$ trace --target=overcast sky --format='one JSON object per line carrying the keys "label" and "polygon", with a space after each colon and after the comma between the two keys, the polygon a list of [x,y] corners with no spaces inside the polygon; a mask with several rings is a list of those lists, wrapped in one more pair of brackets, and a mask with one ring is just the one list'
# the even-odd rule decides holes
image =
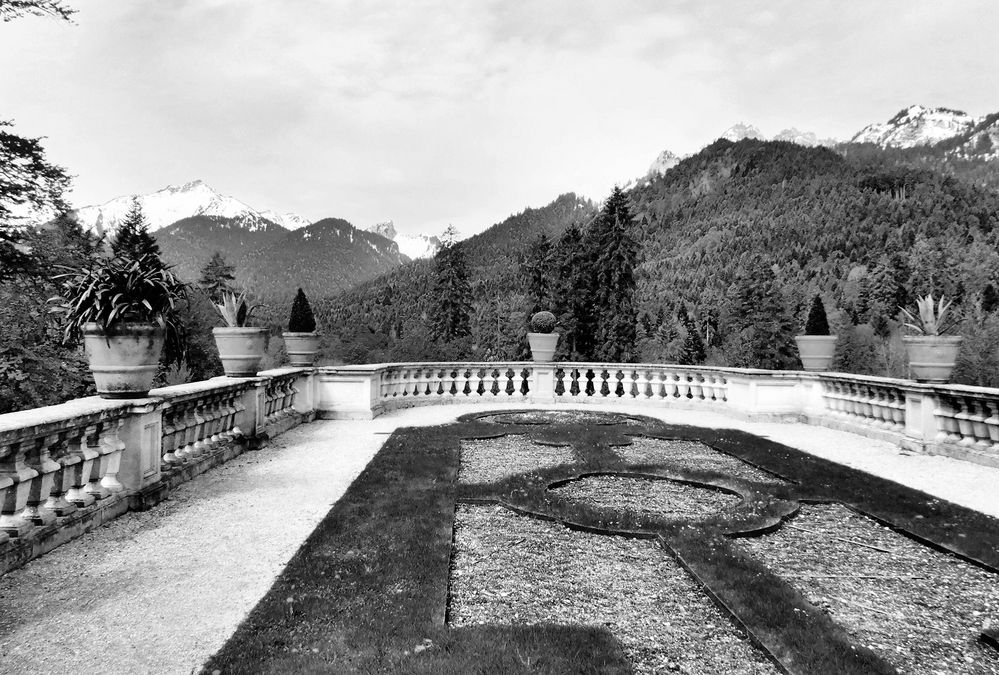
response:
{"label": "overcast sky", "polygon": [[312,0],[67,0],[78,9],[75,26],[42,17],[0,23],[0,119],[12,119],[19,134],[43,137],[51,159],[74,173],[73,205],[96,204],[123,194],[144,193],[197,178],[260,209],[292,210],[312,219],[336,215],[363,227],[391,218],[402,232],[438,232],[450,223],[469,235],[529,206],[541,206],[568,190],[602,200],[614,186],[644,173],[661,149],[694,153],[739,120],[753,123],[770,136],[789,126],[841,139],[914,103],[962,109],[975,116],[999,111],[999,1],[953,1],[633,1],[533,0],[529,2],[464,0],[323,2]]}

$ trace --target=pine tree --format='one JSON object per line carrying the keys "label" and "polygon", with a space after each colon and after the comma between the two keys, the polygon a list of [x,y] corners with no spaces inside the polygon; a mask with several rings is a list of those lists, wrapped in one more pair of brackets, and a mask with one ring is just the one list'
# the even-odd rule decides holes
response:
{"label": "pine tree", "polygon": [[633,299],[635,288],[634,268],[637,262],[638,246],[630,231],[635,222],[626,198],[620,187],[615,187],[600,214],[595,221],[588,237],[593,271],[593,315],[596,320],[595,341],[592,356],[594,360],[609,362],[626,362],[634,359],[637,313]]}
{"label": "pine tree", "polygon": [[678,321],[684,330],[684,335],[679,362],[680,365],[695,365],[703,362],[706,357],[704,344],[696,327],[689,315],[684,304],[681,303],[678,313]]}
{"label": "pine tree", "polygon": [[592,351],[593,338],[591,270],[582,229],[573,223],[564,232],[558,242],[554,252],[554,263],[555,275],[553,312],[558,316],[563,336],[559,346],[572,360],[581,360]]}
{"label": "pine tree", "polygon": [[747,261],[746,267],[738,273],[727,298],[727,320],[725,348],[732,366],[771,369],[784,369],[797,367],[797,352],[793,339],[797,329],[797,323],[789,309],[781,286],[772,268],[761,257],[754,257]]}
{"label": "pine tree", "polygon": [[434,283],[434,310],[431,317],[431,333],[437,341],[448,342],[469,336],[471,332],[469,316],[472,308],[472,295],[463,248],[460,242],[456,242],[454,229],[449,227],[444,236],[444,243],[435,256]]}
{"label": "pine tree", "polygon": [[148,231],[148,226],[140,203],[137,198],[133,198],[130,209],[111,242],[112,252],[117,256],[138,260],[144,256],[149,256],[148,263],[163,265],[158,244]]}
{"label": "pine tree", "polygon": [[215,251],[202,270],[198,284],[214,302],[220,302],[222,293],[226,291],[233,291],[235,279],[234,266],[227,263],[220,251]]}
{"label": "pine tree", "polygon": [[553,256],[552,243],[543,231],[532,243],[528,252],[521,266],[521,274],[527,281],[528,317],[541,310],[551,311],[553,307],[554,295],[554,283]]}

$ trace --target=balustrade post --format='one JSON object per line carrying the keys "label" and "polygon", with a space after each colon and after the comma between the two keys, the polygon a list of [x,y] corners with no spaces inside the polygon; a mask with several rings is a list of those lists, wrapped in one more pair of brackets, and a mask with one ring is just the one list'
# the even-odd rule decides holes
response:
{"label": "balustrade post", "polygon": [[554,403],[556,400],[555,388],[556,384],[556,364],[552,363],[535,363],[531,369],[529,389],[529,401],[536,403]]}
{"label": "balustrade post", "polygon": [[935,442],[942,429],[939,424],[936,414],[938,403],[935,396],[930,392],[915,391],[907,389],[904,392],[904,429],[905,439],[902,444],[910,449],[922,451]]}
{"label": "balustrade post", "polygon": [[294,409],[301,414],[307,414],[311,415],[315,412],[316,392],[316,384],[317,380],[315,371],[312,368],[307,371],[300,373],[294,383],[294,387],[297,391],[293,401]]}
{"label": "balustrade post", "polygon": [[121,451],[115,479],[129,494],[160,481],[163,461],[168,461],[166,449],[176,442],[173,428],[165,425],[171,410],[165,410],[159,405],[152,405],[135,409],[132,414],[121,419],[117,432],[118,442]]}

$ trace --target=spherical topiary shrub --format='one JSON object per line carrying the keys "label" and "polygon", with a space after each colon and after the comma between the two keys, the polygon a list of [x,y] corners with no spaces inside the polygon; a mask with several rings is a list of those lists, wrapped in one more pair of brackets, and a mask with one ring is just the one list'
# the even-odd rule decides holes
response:
{"label": "spherical topiary shrub", "polygon": [[303,333],[314,332],[316,328],[316,323],[312,309],[306,296],[303,290],[299,288],[292,306],[288,328],[288,332],[298,332]]}
{"label": "spherical topiary shrub", "polygon": [[806,323],[805,334],[813,336],[829,336],[830,330],[825,309],[820,295],[816,294],[813,299],[813,301]]}
{"label": "spherical topiary shrub", "polygon": [[549,334],[554,331],[557,321],[555,315],[548,311],[539,311],[532,316],[530,322],[532,332],[538,333]]}

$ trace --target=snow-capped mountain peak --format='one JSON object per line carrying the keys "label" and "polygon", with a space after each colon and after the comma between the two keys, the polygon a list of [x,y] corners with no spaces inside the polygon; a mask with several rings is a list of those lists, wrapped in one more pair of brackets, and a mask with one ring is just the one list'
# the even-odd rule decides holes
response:
{"label": "snow-capped mountain peak", "polygon": [[857,143],[872,143],[884,147],[888,146],[906,148],[922,145],[932,145],[968,132],[979,122],[965,112],[941,107],[929,108],[919,105],[912,105],[898,113],[885,123],[876,123],[869,125],[856,134],[850,141]]}
{"label": "snow-capped mountain peak", "polygon": [[430,258],[434,256],[441,247],[441,239],[437,236],[421,234],[413,235],[398,233],[392,220],[370,226],[367,231],[377,234],[396,243],[400,253],[411,259]]}
{"label": "snow-capped mountain peak", "polygon": [[743,122],[738,122],[723,133],[720,138],[736,142],[745,139],[764,139],[763,135],[759,129],[753,125]]}
{"label": "snow-capped mountain peak", "polygon": [[[170,185],[154,193],[136,196],[151,231],[156,231],[183,219],[195,216],[211,216],[235,220],[245,227],[255,229],[266,227],[269,221],[288,229],[296,229],[309,223],[304,217],[289,213],[281,215],[273,211],[258,211],[240,200],[219,193],[202,180],[194,180],[180,185]],[[103,233],[113,231],[124,219],[131,207],[133,196],[122,196],[99,205],[84,207],[76,210],[77,217],[84,227]]]}
{"label": "snow-capped mountain peak", "polygon": [[647,173],[647,177],[662,176],[670,169],[676,166],[682,159],[671,151],[667,149],[661,152],[650,167]]}

